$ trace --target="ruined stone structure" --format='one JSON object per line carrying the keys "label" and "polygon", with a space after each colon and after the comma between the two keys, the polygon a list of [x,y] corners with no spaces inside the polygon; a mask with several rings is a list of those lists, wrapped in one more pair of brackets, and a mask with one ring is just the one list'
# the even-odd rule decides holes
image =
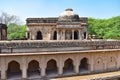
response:
{"label": "ruined stone structure", "polygon": [[4,24],[0,23],[0,40],[6,40],[7,38],[7,26]]}
{"label": "ruined stone structure", "polygon": [[85,17],[79,17],[79,15],[72,11],[74,10],[71,9],[67,9],[62,13],[61,13],[59,17],[53,18],[27,18],[27,38],[31,40],[37,40],[35,39],[42,40],[82,40],[87,38],[87,29],[88,25],[87,22],[87,18]]}
{"label": "ruined stone structure", "polygon": [[0,53],[1,51],[0,58],[0,67],[1,79],[5,80],[6,79],[31,79],[38,78],[49,77],[47,78],[54,77],[67,76],[74,75],[87,74],[104,72],[118,70],[120,69],[120,60],[119,62],[120,56],[120,41],[86,41],[72,40],[60,41],[62,40],[56,41],[38,41],[33,40],[33,41],[26,40],[24,41],[1,41],[0,44]]}
{"label": "ruined stone structure", "polygon": [[107,40],[100,40],[96,41],[90,40],[86,40],[87,38],[87,18],[83,18],[79,17],[76,13],[74,13],[72,9],[66,9],[66,11],[61,14],[58,18],[28,18],[27,21],[27,38],[30,40],[1,41],[0,42],[0,76],[1,80],[32,80],[36,79],[40,80],[46,78],[50,78],[59,77],[79,75],[84,74],[99,73],[103,72],[119,70],[120,68],[120,41],[115,40],[111,41]]}

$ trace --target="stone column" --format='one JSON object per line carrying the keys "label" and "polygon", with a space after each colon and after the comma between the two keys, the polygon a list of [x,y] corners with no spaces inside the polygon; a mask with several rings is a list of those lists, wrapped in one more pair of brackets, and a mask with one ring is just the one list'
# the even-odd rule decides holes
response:
{"label": "stone column", "polygon": [[57,30],[57,40],[59,40],[59,30]]}
{"label": "stone column", "polygon": [[63,40],[65,40],[65,29],[63,29]]}
{"label": "stone column", "polygon": [[41,75],[42,77],[46,76],[46,67],[41,67]]}
{"label": "stone column", "polygon": [[25,80],[27,79],[27,67],[25,65],[22,70],[22,79]]}
{"label": "stone column", "polygon": [[[79,64],[78,64],[74,66],[74,70],[77,75],[79,72]],[[79,63],[79,62],[78,61],[78,63]]]}
{"label": "stone column", "polygon": [[64,65],[63,61],[60,60],[60,63],[58,69],[58,74],[61,75],[63,74],[63,63]]}
{"label": "stone column", "polygon": [[79,40],[82,40],[82,32],[81,31],[83,30],[79,30]]}
{"label": "stone column", "polygon": [[80,63],[79,59],[79,55],[76,55],[75,58],[75,60],[73,64],[74,64],[74,70],[77,75],[79,72],[79,67]]}
{"label": "stone column", "polygon": [[74,30],[72,30],[72,40],[74,40]]}
{"label": "stone column", "polygon": [[94,54],[91,54],[91,58],[89,66],[90,65],[89,67],[91,73],[92,72],[94,71]]}
{"label": "stone column", "polygon": [[29,37],[30,35],[29,40],[32,40],[32,35],[31,34],[33,33],[29,32]]}
{"label": "stone column", "polygon": [[35,40],[36,39],[36,35],[35,31],[32,35],[32,40]]}
{"label": "stone column", "polygon": [[1,59],[1,80],[6,80],[6,69],[5,60],[3,56]]}
{"label": "stone column", "polygon": [[22,57],[22,63],[21,67],[22,73],[22,79],[25,80],[27,79],[27,68],[26,57]]}
{"label": "stone column", "polygon": [[[1,73],[1,80],[6,80],[6,72],[5,68],[2,68]],[[2,66],[3,66],[3,65],[2,64]]]}

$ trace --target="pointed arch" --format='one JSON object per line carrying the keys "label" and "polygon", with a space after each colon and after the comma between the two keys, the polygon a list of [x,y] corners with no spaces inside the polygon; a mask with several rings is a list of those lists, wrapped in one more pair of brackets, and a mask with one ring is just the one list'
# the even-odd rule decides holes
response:
{"label": "pointed arch", "polygon": [[85,58],[82,58],[80,62],[79,69],[80,72],[84,72],[89,71],[89,67],[88,58],[84,57]]}
{"label": "pointed arch", "polygon": [[28,77],[30,77],[34,75],[35,76],[39,76],[41,72],[41,70],[39,66],[39,62],[35,60],[33,60],[29,62],[28,65],[27,73]]}
{"label": "pointed arch", "polygon": [[22,74],[20,68],[20,64],[16,61],[12,61],[8,63],[7,76],[7,78],[16,78],[17,75],[17,78],[21,78],[22,76]]}
{"label": "pointed arch", "polygon": [[70,72],[74,72],[74,68],[73,61],[71,58],[67,58],[69,59],[65,60],[63,70],[63,74]]}
{"label": "pointed arch", "polygon": [[43,38],[42,33],[43,32],[39,31],[37,33],[36,39],[38,40],[42,40]]}
{"label": "pointed arch", "polygon": [[47,62],[46,73],[48,75],[53,74],[57,74],[58,71],[57,64],[56,60],[52,59]]}
{"label": "pointed arch", "polygon": [[74,31],[74,40],[78,40],[79,38],[79,32],[78,31]]}
{"label": "pointed arch", "polygon": [[53,38],[53,40],[57,40],[57,31],[54,31]]}

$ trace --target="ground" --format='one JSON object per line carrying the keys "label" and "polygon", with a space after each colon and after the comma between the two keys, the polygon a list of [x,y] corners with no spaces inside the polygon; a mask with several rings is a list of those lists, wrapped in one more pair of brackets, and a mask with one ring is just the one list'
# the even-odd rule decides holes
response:
{"label": "ground", "polygon": [[[120,76],[120,71],[116,71],[114,72],[110,72],[97,74],[86,75],[78,76],[68,77],[60,78],[52,79],[55,80],[87,80],[98,79],[103,78],[101,79],[106,78],[104,79],[116,78],[119,76]],[[112,80],[113,80],[114,79],[112,79]]]}

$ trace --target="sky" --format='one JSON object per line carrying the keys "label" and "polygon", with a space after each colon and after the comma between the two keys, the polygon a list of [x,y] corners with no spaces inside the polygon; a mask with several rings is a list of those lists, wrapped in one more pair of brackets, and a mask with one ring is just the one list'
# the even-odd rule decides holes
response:
{"label": "sky", "polygon": [[12,14],[18,16],[24,23],[27,17],[28,18],[36,18],[40,17],[38,18],[51,17],[58,17],[63,11],[64,13],[64,10],[68,8],[72,8],[76,14],[77,13],[80,17],[85,17],[102,18],[100,19],[105,18],[110,18],[116,16],[120,16],[120,0],[0,0],[0,13],[3,12],[7,12],[8,14]]}

